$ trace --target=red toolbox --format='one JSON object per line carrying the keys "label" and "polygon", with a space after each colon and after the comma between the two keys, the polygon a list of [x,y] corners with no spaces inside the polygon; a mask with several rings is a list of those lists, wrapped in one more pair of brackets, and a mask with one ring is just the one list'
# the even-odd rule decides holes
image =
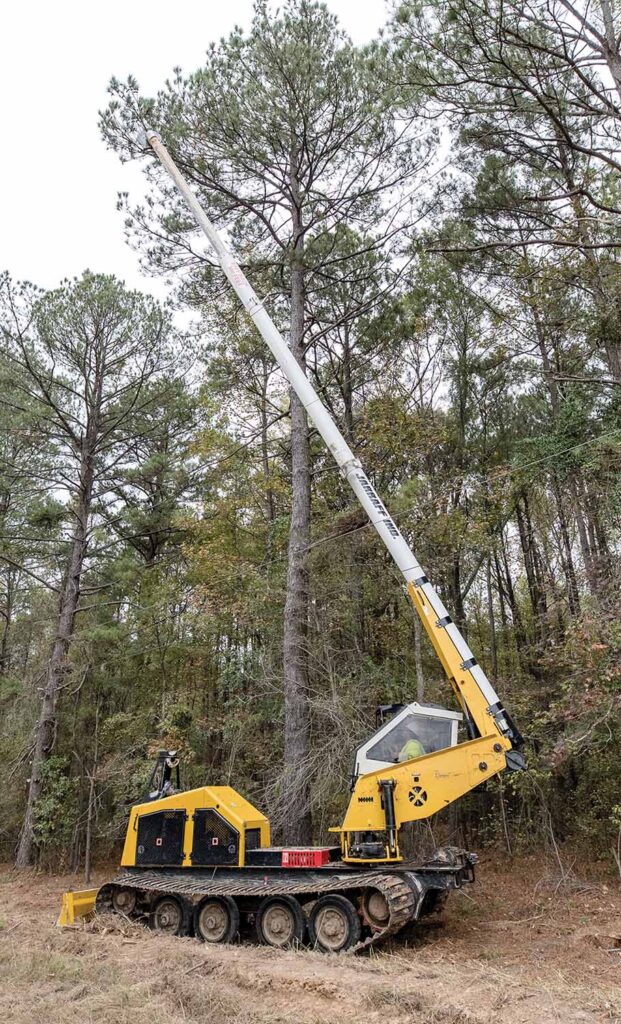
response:
{"label": "red toolbox", "polygon": [[324,866],[329,863],[330,857],[330,850],[328,847],[322,848],[306,847],[308,848],[288,848],[282,850],[281,867],[298,867],[303,868]]}

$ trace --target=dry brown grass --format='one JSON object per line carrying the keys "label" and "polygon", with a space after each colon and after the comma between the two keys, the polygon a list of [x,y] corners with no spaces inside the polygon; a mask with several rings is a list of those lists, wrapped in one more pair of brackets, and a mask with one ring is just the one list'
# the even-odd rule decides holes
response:
{"label": "dry brown grass", "polygon": [[75,929],[60,931],[54,927],[59,895],[68,880],[0,873],[0,1019],[9,1024],[240,1024],[324,1024],[337,1018],[348,1024],[534,1024],[621,1022],[621,992],[616,982],[621,956],[590,940],[595,926],[606,936],[615,935],[621,902],[585,903],[586,895],[547,909],[543,903],[532,904],[532,885],[512,883],[504,888],[510,902],[498,903],[498,886],[477,889],[477,903],[465,913],[455,900],[446,925],[370,956],[343,958],[302,951],[282,953],[257,946],[204,947],[192,939],[164,938],[130,922],[104,917]]}

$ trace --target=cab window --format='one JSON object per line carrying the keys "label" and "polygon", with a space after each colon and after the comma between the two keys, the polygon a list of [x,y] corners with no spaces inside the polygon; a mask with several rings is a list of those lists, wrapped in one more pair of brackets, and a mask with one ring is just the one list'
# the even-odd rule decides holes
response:
{"label": "cab window", "polygon": [[452,721],[447,719],[441,719],[419,714],[409,714],[398,722],[373,746],[366,752],[366,757],[373,760],[396,763],[405,744],[410,740],[418,740],[421,744],[425,753],[431,753],[451,746]]}

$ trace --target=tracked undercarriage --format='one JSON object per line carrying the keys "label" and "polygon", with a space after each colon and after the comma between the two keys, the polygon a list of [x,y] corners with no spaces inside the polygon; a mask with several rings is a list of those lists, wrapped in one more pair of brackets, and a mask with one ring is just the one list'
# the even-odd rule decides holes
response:
{"label": "tracked undercarriage", "polygon": [[95,909],[115,912],[131,919],[146,920],[157,930],[179,935],[194,934],[205,942],[229,942],[253,929],[259,941],[278,947],[308,944],[325,952],[359,952],[394,935],[413,922],[440,909],[450,890],[473,880],[473,856],[449,847],[439,851],[432,862],[391,869],[359,870],[338,862],[317,870],[256,868],[179,871],[171,870],[126,870],[98,891]]}

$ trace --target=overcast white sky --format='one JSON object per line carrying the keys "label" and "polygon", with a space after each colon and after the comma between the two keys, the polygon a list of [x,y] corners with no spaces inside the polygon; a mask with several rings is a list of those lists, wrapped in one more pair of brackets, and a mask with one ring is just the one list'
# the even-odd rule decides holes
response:
{"label": "overcast white sky", "polygon": [[[145,91],[154,92],[177,64],[189,72],[199,66],[208,43],[227,34],[235,24],[249,25],[253,0],[108,0],[100,5],[77,0],[24,0],[3,6],[0,57],[1,128],[3,137],[0,200],[0,271],[8,270],[14,278],[26,279],[44,287],[53,287],[63,278],[78,275],[85,269],[115,273],[130,285],[162,295],[162,284],[140,274],[137,257],[125,243],[121,216],[115,209],[117,191],[127,190],[139,196],[141,174],[137,165],[123,165],[105,148],[97,130],[98,110],[106,105],[106,85],[112,75],[123,78],[132,73]],[[327,0],[356,43],[371,39],[385,20],[385,0]]]}

